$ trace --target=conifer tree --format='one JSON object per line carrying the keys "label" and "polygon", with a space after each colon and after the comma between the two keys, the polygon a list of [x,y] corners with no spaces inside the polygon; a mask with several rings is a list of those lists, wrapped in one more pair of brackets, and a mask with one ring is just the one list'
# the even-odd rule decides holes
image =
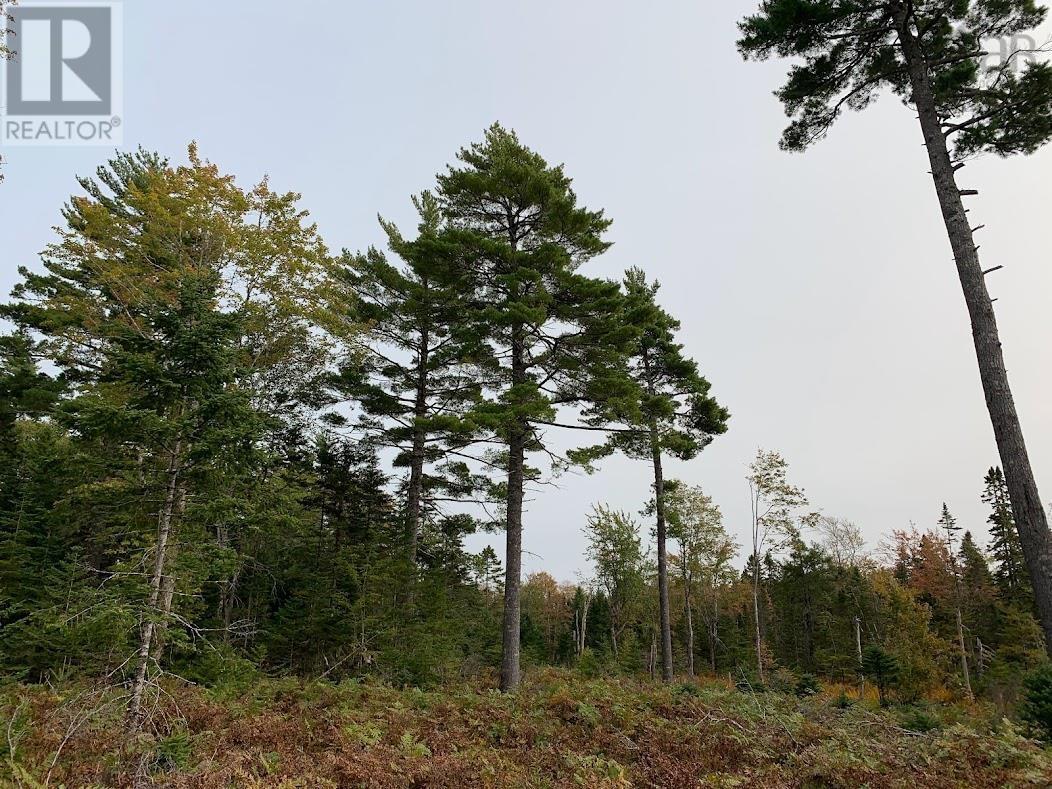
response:
{"label": "conifer tree", "polygon": [[642,270],[634,268],[627,271],[624,280],[624,321],[635,333],[628,347],[626,375],[637,391],[634,399],[610,398],[589,412],[594,425],[610,424],[610,438],[602,451],[620,451],[633,458],[650,460],[652,468],[654,497],[653,501],[658,565],[659,638],[663,681],[672,681],[673,669],[667,547],[668,527],[663,460],[667,455],[684,461],[694,458],[718,435],[726,431],[730,413],[709,395],[710,384],[700,373],[696,362],[684,354],[683,345],[675,340],[680,323],[656,303],[658,283],[649,284]]}
{"label": "conifer tree", "polygon": [[313,230],[293,208],[295,195],[275,196],[263,184],[247,194],[190,148],[190,165],[176,167],[151,153],[121,154],[80,183],[88,195],[74,197],[63,212],[67,227],[44,255],[45,274],[20,269],[23,279],[2,314],[40,336],[42,348],[74,390],[57,416],[81,442],[93,444],[100,490],[112,515],[108,564],[95,570],[146,581],[123,602],[139,612],[128,715],[131,729],[141,725],[150,670],[158,663],[177,590],[180,555],[201,548],[194,540],[181,541],[180,528],[203,503],[194,494],[215,487],[218,475],[230,479],[251,469],[276,416],[261,406],[286,399],[281,393],[252,386],[276,380],[260,371],[282,367],[275,357],[287,358],[291,337],[279,316],[288,313],[287,290],[301,279],[296,273],[318,262],[323,252]]}
{"label": "conifer tree", "polygon": [[1032,605],[1032,593],[1021,548],[1015,526],[1007,485],[1000,467],[989,468],[984,480],[984,491],[981,499],[992,509],[987,519],[991,539],[990,548],[996,565],[993,576],[1001,595],[1005,600],[1014,602],[1026,609]]}
{"label": "conifer tree", "polygon": [[442,241],[442,219],[438,202],[431,192],[412,198],[420,217],[418,238],[407,241],[392,223],[381,220],[392,251],[405,262],[402,266],[393,265],[375,248],[362,255],[343,254],[336,272],[336,287],[351,290],[353,316],[368,327],[364,335],[354,328],[351,334],[359,347],[353,348],[335,388],[354,399],[367,415],[363,425],[381,445],[397,448],[395,466],[408,467],[405,504],[409,561],[415,564],[421,527],[436,495],[459,499],[470,495],[477,482],[458,456],[472,437],[472,428],[464,414],[481,395],[481,381],[476,371],[486,349],[474,324],[464,319],[471,295],[467,273],[449,255],[449,244]]}
{"label": "conifer tree", "polygon": [[958,644],[963,681],[968,695],[972,694],[966,644],[964,634],[960,569],[958,565],[955,547],[956,534],[961,531],[961,527],[957,525],[956,519],[950,512],[946,503],[943,503],[938,525],[945,536],[945,541],[953,579],[956,626]]}
{"label": "conifer tree", "polygon": [[462,317],[480,330],[491,352],[485,375],[488,396],[469,417],[496,437],[506,451],[501,463],[507,473],[505,511],[507,545],[501,688],[506,691],[517,689],[520,678],[519,640],[523,497],[526,482],[538,473],[526,465],[526,455],[546,451],[542,426],[555,424],[558,407],[600,399],[618,386],[618,363],[625,336],[615,320],[620,299],[617,284],[577,273],[580,266],[610,246],[602,237],[611,222],[601,212],[580,207],[562,166],[552,166],[520,142],[514,133],[495,124],[486,131],[484,140],[459,151],[459,163],[438,176],[437,198],[450,228],[447,239],[459,247],[454,254],[471,274],[473,309]]}
{"label": "conifer tree", "polygon": [[1026,60],[1026,51],[1012,51],[999,64],[984,68],[989,41],[1017,37],[1041,23],[1047,11],[1033,0],[882,0],[861,3],[851,0],[763,0],[758,11],[741,22],[738,48],[744,56],[765,59],[773,55],[798,59],[778,95],[792,120],[782,137],[782,148],[800,152],[824,136],[846,108],[859,110],[873,103],[882,89],[889,89],[916,111],[938,200],[970,318],[974,346],[987,405],[1047,645],[1052,655],[1052,534],[1034,476],[1008,379],[994,309],[983,269],[963,198],[976,192],[959,188],[956,174],[971,156],[988,152],[1003,156],[1032,153],[1052,137],[1052,64]]}

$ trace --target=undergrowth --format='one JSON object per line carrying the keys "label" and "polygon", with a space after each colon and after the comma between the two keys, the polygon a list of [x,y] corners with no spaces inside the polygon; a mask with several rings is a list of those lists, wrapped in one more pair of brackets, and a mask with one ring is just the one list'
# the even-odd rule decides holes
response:
{"label": "undergrowth", "polygon": [[661,686],[623,678],[587,678],[572,672],[547,670],[528,676],[520,693],[506,697],[486,683],[427,690],[402,690],[367,681],[332,683],[284,679],[209,688],[174,683],[166,687],[150,732],[128,743],[122,733],[121,706],[81,687],[6,686],[0,690],[0,763],[4,786],[131,787],[138,770],[154,785],[169,787],[548,787],[987,787],[1052,785],[1052,753],[982,706],[941,704],[882,710],[870,698],[844,704],[844,688],[807,688],[808,693],[742,692],[728,683],[711,679]]}

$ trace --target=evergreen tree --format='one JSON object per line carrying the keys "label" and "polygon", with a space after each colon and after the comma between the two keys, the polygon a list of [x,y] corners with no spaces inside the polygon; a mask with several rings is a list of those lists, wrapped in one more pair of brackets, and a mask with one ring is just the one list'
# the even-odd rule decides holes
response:
{"label": "evergreen tree", "polygon": [[1007,485],[1000,467],[992,467],[984,478],[984,491],[981,499],[992,509],[987,519],[991,539],[990,548],[996,563],[994,578],[1002,597],[1025,608],[1031,607],[1033,603],[1032,593],[1021,548],[1015,526]]}
{"label": "evergreen tree", "polygon": [[[276,338],[286,338],[275,321],[269,339],[257,340],[258,321],[283,301],[261,276],[272,268],[274,248],[281,248],[280,259],[306,266],[318,258],[319,244],[300,214],[290,209],[295,196],[274,196],[263,186],[245,193],[190,149],[190,165],[177,167],[150,153],[121,154],[99,170],[96,179],[80,179],[87,196],[74,197],[63,214],[68,225],[44,256],[45,274],[21,269],[23,280],[3,314],[41,336],[41,347],[75,389],[56,417],[92,452],[99,486],[96,503],[113,509],[104,527],[93,523],[95,539],[109,539],[92,571],[114,575],[127,596],[117,601],[137,610],[138,632],[129,705],[129,723],[134,729],[142,720],[150,670],[160,659],[180,581],[179,569],[194,566],[204,569],[203,544],[180,531],[201,504],[197,494],[216,485],[216,478],[251,474],[272,419],[259,405],[273,401],[273,392],[253,391],[250,383],[267,378],[256,374]],[[231,277],[261,275],[240,292],[263,292],[267,299],[235,298]],[[284,266],[281,281],[295,280]]]}
{"label": "evergreen tree", "polygon": [[675,336],[681,324],[655,302],[659,284],[648,284],[641,269],[629,269],[624,278],[624,321],[635,333],[628,350],[626,373],[638,392],[636,399],[611,398],[592,411],[593,424],[615,423],[605,450],[619,450],[631,457],[649,460],[652,466],[657,557],[659,616],[659,636],[663,681],[672,681],[673,669],[667,547],[668,527],[663,460],[666,455],[685,460],[695,458],[714,437],[726,431],[730,414],[709,395],[710,383],[700,374],[696,362],[685,355]]}
{"label": "evergreen tree", "polygon": [[480,379],[474,372],[485,350],[475,326],[463,319],[471,296],[466,273],[453,262],[441,237],[442,221],[437,199],[427,191],[413,201],[421,218],[417,239],[405,240],[393,224],[381,220],[392,249],[405,263],[401,266],[392,265],[376,249],[360,255],[343,254],[336,275],[336,287],[351,290],[353,316],[369,327],[364,337],[352,328],[352,337],[360,347],[354,348],[336,387],[366,412],[365,428],[383,445],[398,449],[394,465],[408,468],[405,509],[410,562],[415,563],[422,524],[435,510],[440,496],[457,499],[470,495],[474,486],[466,463],[455,460],[473,436],[464,412],[481,396]]}
{"label": "evergreen tree", "polygon": [[887,692],[898,680],[900,669],[898,662],[893,656],[876,646],[870,646],[863,651],[862,666],[863,673],[877,684],[881,706],[886,706],[888,702]]}
{"label": "evergreen tree", "polygon": [[861,109],[871,104],[882,89],[888,88],[916,111],[928,157],[929,165],[970,318],[980,376],[1048,649],[1052,655],[1052,537],[1029,459],[1005,367],[994,307],[963,197],[976,192],[958,187],[957,172],[971,156],[988,151],[1001,156],[1032,153],[1052,137],[1052,63],[1030,62],[1017,73],[1024,52],[1012,52],[998,65],[984,68],[988,41],[1018,36],[1044,21],[1046,10],[1032,0],[876,0],[862,4],[851,0],[763,0],[757,13],[741,21],[738,47],[744,56],[764,59],[773,55],[798,59],[778,95],[792,121],[781,138],[783,149],[801,151],[823,137],[845,109]]}
{"label": "evergreen tree", "polygon": [[485,381],[491,395],[473,411],[470,417],[496,437],[507,453],[500,461],[506,471],[505,522],[507,539],[503,655],[500,687],[507,691],[518,687],[523,494],[526,482],[538,473],[526,465],[526,455],[547,450],[541,427],[554,423],[559,405],[579,404],[605,396],[617,385],[617,362],[626,337],[615,321],[619,299],[618,285],[580,275],[577,268],[609,247],[602,237],[610,223],[601,212],[582,209],[561,166],[552,167],[540,156],[522,145],[514,133],[495,125],[486,130],[484,141],[459,151],[459,164],[438,177],[437,198],[451,230],[447,238],[458,246],[455,254],[471,274],[473,309],[462,318],[480,329],[491,353]]}

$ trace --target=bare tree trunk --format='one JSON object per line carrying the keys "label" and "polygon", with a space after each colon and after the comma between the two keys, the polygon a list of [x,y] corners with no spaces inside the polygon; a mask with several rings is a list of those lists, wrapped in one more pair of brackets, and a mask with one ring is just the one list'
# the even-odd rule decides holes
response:
{"label": "bare tree trunk", "polygon": [[[170,569],[177,555],[177,546],[169,543],[167,554],[166,568],[161,588],[159,620],[155,631],[151,656],[154,663],[159,663],[164,647],[169,624],[176,583],[175,573]],[[185,509],[186,490],[184,481],[179,483],[173,523],[178,523],[181,519]]]}
{"label": "bare tree trunk", "polygon": [[[522,507],[523,503],[525,442],[528,425],[519,418],[511,427],[508,442],[509,451],[506,526],[506,576],[504,604],[502,667],[500,685],[502,691],[509,692],[517,689],[520,682],[520,604],[522,533]],[[513,387],[525,382],[524,343],[521,324],[512,329],[512,373]]]}
{"label": "bare tree trunk", "polygon": [[758,679],[762,684],[764,681],[764,673],[760,614],[759,595],[759,585],[760,581],[759,564],[759,558],[754,552],[753,602],[754,606],[755,632],[755,643],[757,659],[758,675]]}
{"label": "bare tree trunk", "polygon": [[956,611],[956,620],[958,640],[960,652],[960,658],[965,689],[970,698],[973,694],[970,679],[970,675],[963,629],[962,615],[959,606]]}
{"label": "bare tree trunk", "polygon": [[892,4],[901,49],[908,69],[914,101],[928,154],[931,172],[970,318],[974,345],[987,406],[1012,505],[1013,515],[1031,580],[1036,604],[1044,633],[1047,651],[1052,655],[1052,537],[1029,459],[1020,423],[1007,377],[994,309],[987,288],[977,249],[963,203],[934,96],[929,68],[919,44],[905,3],[895,0]]}
{"label": "bare tree trunk", "polygon": [[158,523],[155,544],[155,560],[150,579],[150,590],[140,629],[140,641],[137,653],[137,666],[127,713],[126,724],[130,732],[135,730],[142,724],[142,704],[155,632],[155,620],[165,574],[170,534],[179,493],[179,475],[181,468],[182,442],[180,438],[171,452],[167,472],[167,481],[164,501],[158,515]]}
{"label": "bare tree trunk", "polygon": [[860,680],[860,698],[864,698],[865,694],[865,677],[863,671],[862,644],[861,643],[861,620],[857,615],[854,619],[857,657]]}
{"label": "bare tree trunk", "polygon": [[575,617],[577,624],[577,631],[575,634],[575,644],[578,657],[584,653],[587,628],[587,622],[590,599],[587,595],[583,595],[583,604],[581,609],[575,613]]}
{"label": "bare tree trunk", "polygon": [[656,420],[651,419],[650,436],[654,477],[658,574],[659,607],[662,678],[664,682],[672,682],[673,670],[667,552],[667,529],[664,496],[664,485],[661,452],[657,429]]}

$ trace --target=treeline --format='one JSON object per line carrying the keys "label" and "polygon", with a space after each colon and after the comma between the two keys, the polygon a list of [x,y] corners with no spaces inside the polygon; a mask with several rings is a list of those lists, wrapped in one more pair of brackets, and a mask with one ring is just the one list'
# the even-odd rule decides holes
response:
{"label": "treeline", "polygon": [[[570,464],[590,464],[617,450],[648,460],[654,471],[659,539],[664,541],[662,457],[693,457],[726,428],[727,412],[708,395],[709,385],[675,339],[678,323],[655,303],[657,287],[635,268],[620,283],[586,276],[579,268],[608,247],[604,213],[581,208],[561,166],[552,166],[496,125],[413,200],[421,218],[412,238],[382,219],[390,251],[330,254],[294,194],[274,192],[266,181],[246,190],[191,148],[184,166],[147,152],[117,155],[65,205],[59,237],[43,254],[43,270],[26,267],[2,315],[15,326],[0,342],[0,668],[32,681],[74,674],[127,683],[130,725],[139,725],[164,670],[203,682],[247,666],[333,677],[374,671],[398,682],[428,682],[500,661],[502,688],[513,689],[520,679],[521,547],[524,490]],[[501,529],[508,539],[503,568],[492,549],[471,555],[463,540],[480,529]],[[547,433],[577,427],[594,443],[560,457],[547,443]],[[666,582],[662,620],[670,634]]]}
{"label": "treeline", "polygon": [[[36,268],[20,268],[22,280],[0,314],[14,326],[0,346],[0,671],[32,683],[84,676],[126,686],[129,726],[142,725],[167,673],[198,682],[244,681],[260,670],[332,678],[375,674],[395,683],[425,684],[496,669],[505,691],[519,684],[521,661],[576,664],[586,671],[719,672],[755,687],[812,674],[849,681],[880,667],[880,684],[907,698],[947,684],[977,691],[1007,687],[1043,653],[1004,478],[996,469],[988,479],[994,564],[944,515],[944,534],[898,534],[888,562],[865,556],[855,527],[815,515],[778,453],[761,452],[749,469],[753,538],[744,557],[724,529],[719,510],[698,487],[664,479],[664,458],[692,459],[727,428],[729,416],[677,338],[679,323],[657,303],[658,286],[634,268],[619,282],[586,276],[581,267],[607,249],[605,215],[579,206],[568,176],[496,125],[413,200],[420,220],[412,236],[381,219],[389,250],[330,253],[294,194],[275,192],[266,181],[245,190],[192,149],[181,166],[148,152],[119,155],[88,178],[63,210],[64,225]],[[654,494],[637,515],[598,507],[587,522],[593,580],[566,588],[541,574],[520,582],[524,491],[572,464],[591,466],[616,451],[648,464]],[[482,530],[505,532],[507,552],[465,550],[466,537]],[[583,445],[561,457],[547,438],[556,431],[577,429]]]}
{"label": "treeline", "polygon": [[[1044,645],[1001,471],[993,467],[985,477],[982,497],[990,505],[988,550],[981,549],[969,531],[962,532],[947,507],[929,529],[896,530],[874,551],[868,550],[858,527],[849,521],[808,512],[805,499],[779,511],[765,509],[767,540],[762,553],[742,552],[724,526],[720,509],[699,487],[670,481],[667,507],[675,546],[670,556],[677,672],[725,675],[744,688],[813,692],[820,680],[846,683],[873,681],[889,699],[910,702],[945,690],[960,697],[983,695],[1007,710],[1016,700],[1025,674],[1045,662]],[[525,648],[534,660],[575,664],[587,672],[657,672],[656,565],[640,517],[598,506],[587,522],[594,579],[586,584],[561,585],[544,572],[528,577],[523,595]],[[769,491],[786,488],[787,465],[777,453],[759,452],[748,479]]]}

